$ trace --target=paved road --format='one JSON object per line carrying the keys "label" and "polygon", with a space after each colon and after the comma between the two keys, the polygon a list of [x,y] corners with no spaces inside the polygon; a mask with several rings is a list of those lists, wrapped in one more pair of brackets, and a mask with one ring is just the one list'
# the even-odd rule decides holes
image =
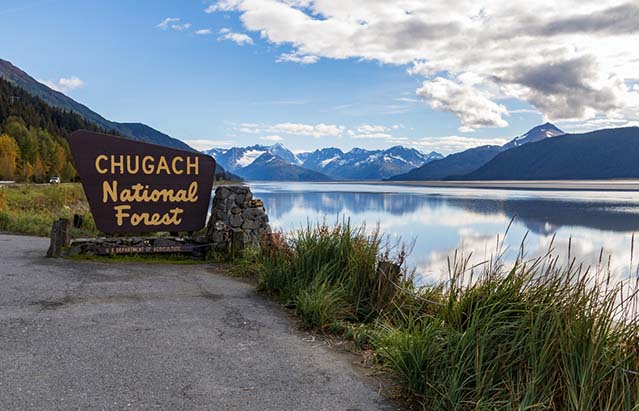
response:
{"label": "paved road", "polygon": [[306,341],[292,326],[280,308],[254,293],[252,286],[220,275],[214,266],[180,265],[109,264],[44,259],[48,239],[0,235],[0,410],[38,409],[156,409],[179,410],[391,410],[393,406],[378,395],[374,386],[365,383],[346,360],[318,344]]}

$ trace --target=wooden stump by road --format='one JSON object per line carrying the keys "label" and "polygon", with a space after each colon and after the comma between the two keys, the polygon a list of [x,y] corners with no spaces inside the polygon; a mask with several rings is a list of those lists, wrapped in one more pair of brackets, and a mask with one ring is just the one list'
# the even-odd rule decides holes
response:
{"label": "wooden stump by road", "polygon": [[50,238],[51,239],[49,248],[47,252],[46,256],[55,258],[60,257],[62,253],[62,249],[69,246],[70,242],[70,228],[71,224],[69,219],[63,218],[53,222],[52,227]]}

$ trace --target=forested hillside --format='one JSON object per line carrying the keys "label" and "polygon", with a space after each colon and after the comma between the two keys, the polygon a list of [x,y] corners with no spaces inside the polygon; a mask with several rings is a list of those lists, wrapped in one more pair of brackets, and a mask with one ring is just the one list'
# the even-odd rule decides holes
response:
{"label": "forested hillside", "polygon": [[[66,182],[76,177],[68,144],[65,138],[70,132],[79,129],[85,129],[103,132],[107,132],[87,121],[77,114],[51,107],[40,99],[29,94],[0,77],[0,180],[9,180],[43,182],[52,176],[59,176]],[[107,131],[113,133],[112,129]]]}

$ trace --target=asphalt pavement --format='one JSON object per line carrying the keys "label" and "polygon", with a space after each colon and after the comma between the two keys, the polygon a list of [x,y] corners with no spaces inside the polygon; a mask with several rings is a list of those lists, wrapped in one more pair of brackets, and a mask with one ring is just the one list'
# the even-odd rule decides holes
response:
{"label": "asphalt pavement", "polygon": [[298,330],[281,307],[256,294],[252,285],[223,275],[222,267],[214,265],[118,264],[44,258],[49,239],[0,234],[0,410],[97,410],[142,409],[189,410],[392,410],[397,408],[380,395],[374,381],[363,376],[346,356],[341,355]]}

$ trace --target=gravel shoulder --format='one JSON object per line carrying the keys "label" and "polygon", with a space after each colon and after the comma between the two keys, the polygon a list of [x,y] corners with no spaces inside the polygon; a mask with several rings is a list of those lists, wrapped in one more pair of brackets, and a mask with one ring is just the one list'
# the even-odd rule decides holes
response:
{"label": "gravel shoulder", "polygon": [[376,386],[353,367],[347,356],[338,354],[297,332],[282,309],[255,293],[251,285],[222,275],[220,267],[213,265],[117,264],[44,259],[49,239],[0,234],[0,409],[155,409],[178,410],[392,410],[398,408],[379,394]]}

